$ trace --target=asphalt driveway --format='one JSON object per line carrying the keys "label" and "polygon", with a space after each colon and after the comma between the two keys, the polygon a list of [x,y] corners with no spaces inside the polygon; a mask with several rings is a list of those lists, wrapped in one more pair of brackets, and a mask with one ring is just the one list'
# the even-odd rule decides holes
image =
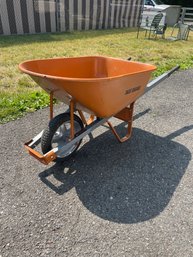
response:
{"label": "asphalt driveway", "polygon": [[[54,164],[49,166],[44,166],[28,155],[24,149],[23,144],[43,129],[47,123],[49,114],[48,109],[42,110],[15,121],[0,126],[0,186],[1,190],[0,213],[0,257],[51,256],[63,257],[68,256],[111,257],[115,256],[148,257],[193,257],[193,163],[192,159],[193,147],[193,70],[177,72],[158,86],[138,100],[136,104],[132,138],[124,144],[119,144],[106,126],[102,126],[93,132],[93,139],[86,137],[75,158],[61,165]],[[124,125],[114,120],[118,130],[124,134]],[[57,105],[56,113],[62,112],[66,108],[62,105]]]}

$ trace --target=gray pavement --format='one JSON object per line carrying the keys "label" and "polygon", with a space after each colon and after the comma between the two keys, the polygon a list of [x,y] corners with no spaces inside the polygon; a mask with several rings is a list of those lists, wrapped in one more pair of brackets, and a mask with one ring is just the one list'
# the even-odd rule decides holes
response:
{"label": "gray pavement", "polygon": [[[135,109],[136,118],[134,122],[132,138],[124,144],[119,144],[109,130],[104,125],[93,132],[93,141],[86,137],[75,157],[62,165],[53,164],[48,166],[44,166],[28,155],[24,149],[23,144],[45,127],[49,117],[48,109],[29,114],[18,120],[0,126],[0,151],[1,155],[0,176],[1,199],[0,204],[0,257],[51,256],[81,256],[96,257],[100,256],[163,257],[193,257],[193,163],[192,159],[193,147],[193,70],[178,72],[138,100]],[[124,133],[124,125],[113,120],[119,132]],[[64,110],[64,105],[57,105],[56,114]]]}

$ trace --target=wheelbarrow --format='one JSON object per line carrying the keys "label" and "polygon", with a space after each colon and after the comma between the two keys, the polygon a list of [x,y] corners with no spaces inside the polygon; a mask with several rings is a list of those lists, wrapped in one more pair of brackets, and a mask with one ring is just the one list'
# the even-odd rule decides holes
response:
{"label": "wheelbarrow", "polygon": [[[50,121],[47,127],[30,141],[24,144],[30,154],[42,163],[47,165],[52,161],[64,161],[74,154],[80,145],[83,138],[101,125],[107,123],[115,136],[120,143],[124,142],[130,138],[132,130],[133,111],[135,102],[139,97],[174,72],[174,71],[180,67],[176,67],[148,84],[151,74],[157,68],[153,65],[107,57],[99,56],[89,56],[85,57],[65,58],[58,58],[26,61],[19,65],[20,70],[28,75],[50,95]],[[109,120],[111,117],[115,117],[128,123],[126,135],[121,138]],[[66,112],[53,117],[53,99],[55,98],[63,102],[69,106],[69,110]],[[41,144],[42,153],[34,148]],[[85,113],[89,114],[89,118],[86,119]]]}

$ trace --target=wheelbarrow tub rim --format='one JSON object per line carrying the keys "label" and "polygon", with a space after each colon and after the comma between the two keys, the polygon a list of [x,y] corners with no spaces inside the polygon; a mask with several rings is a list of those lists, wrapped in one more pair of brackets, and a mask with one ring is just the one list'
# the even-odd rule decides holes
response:
{"label": "wheelbarrow tub rim", "polygon": [[[156,66],[150,64],[139,62],[133,61],[129,61],[117,58],[102,56],[83,56],[79,57],[64,57],[54,58],[40,59],[28,60],[20,64],[19,63],[19,68],[21,71],[30,75],[42,78],[49,78],[53,80],[58,80],[58,79],[67,81],[80,82],[100,82],[108,80],[116,79],[131,75],[133,75],[147,71],[152,71],[156,70]],[[69,61],[82,61],[80,60],[86,61],[91,60],[95,61],[110,62],[112,62],[108,65],[112,67],[114,62],[121,66],[123,65],[128,67],[134,65],[137,67],[136,71],[123,72],[122,74],[119,70],[116,75],[110,76],[106,76],[100,77],[101,76],[90,77],[86,78],[88,77],[58,76],[39,72],[30,69],[30,65],[34,64],[38,64],[38,62],[46,63],[52,65],[57,62],[60,61],[68,62]]]}

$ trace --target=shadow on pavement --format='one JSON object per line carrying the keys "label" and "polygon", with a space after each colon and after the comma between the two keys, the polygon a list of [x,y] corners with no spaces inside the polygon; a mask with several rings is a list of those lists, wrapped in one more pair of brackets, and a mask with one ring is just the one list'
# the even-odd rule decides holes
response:
{"label": "shadow on pavement", "polygon": [[[105,132],[93,140],[83,146],[78,152],[75,159],[68,162],[62,165],[56,164],[39,175],[41,180],[49,187],[58,194],[62,195],[75,186],[77,194],[85,207],[94,214],[104,219],[119,223],[136,223],[148,220],[158,215],[162,212],[169,202],[179,183],[191,159],[191,152],[184,146],[171,140],[176,136],[185,132],[193,128],[193,126],[188,126],[181,129],[164,138],[152,134],[143,130],[136,128],[133,129],[133,133],[131,138],[127,143],[120,144],[115,140],[110,131]],[[122,132],[123,127],[119,125],[117,128]]]}

